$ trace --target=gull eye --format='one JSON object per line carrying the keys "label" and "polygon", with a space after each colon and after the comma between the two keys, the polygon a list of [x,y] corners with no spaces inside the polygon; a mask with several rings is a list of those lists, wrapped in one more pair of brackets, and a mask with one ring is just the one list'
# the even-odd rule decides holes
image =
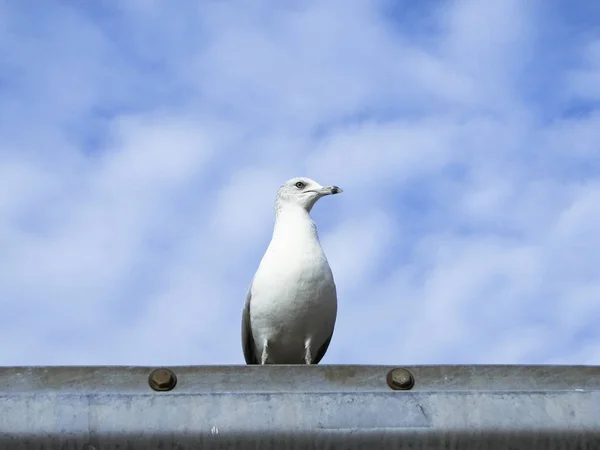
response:
{"label": "gull eye", "polygon": [[299,181],[294,185],[298,188],[301,189],[305,187],[305,183],[304,183],[300,181]]}

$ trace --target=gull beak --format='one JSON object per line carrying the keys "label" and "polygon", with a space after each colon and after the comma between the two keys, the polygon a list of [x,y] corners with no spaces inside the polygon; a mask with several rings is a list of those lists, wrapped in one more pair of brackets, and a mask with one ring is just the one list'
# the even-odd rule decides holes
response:
{"label": "gull beak", "polygon": [[329,195],[338,194],[343,192],[343,190],[337,186],[325,186],[320,189],[315,192],[317,192],[322,195]]}

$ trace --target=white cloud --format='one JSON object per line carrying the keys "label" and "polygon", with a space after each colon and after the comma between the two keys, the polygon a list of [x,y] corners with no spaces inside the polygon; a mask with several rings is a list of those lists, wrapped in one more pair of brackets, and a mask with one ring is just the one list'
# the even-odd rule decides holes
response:
{"label": "white cloud", "polygon": [[375,211],[364,210],[359,212],[353,217],[342,223],[329,232],[321,237],[322,245],[327,253],[331,266],[340,268],[334,273],[341,297],[349,296],[356,287],[363,284],[372,277],[389,248],[390,242],[393,238],[393,222],[383,211],[373,210]]}
{"label": "white cloud", "polygon": [[[341,129],[332,136],[327,138],[320,148],[316,150],[310,162],[311,169],[317,173],[326,171],[342,184],[346,185],[350,184],[362,188],[367,195],[371,195],[378,184],[400,183],[408,179],[421,176],[438,170],[445,165],[452,156],[447,144],[452,137],[452,128],[443,123],[419,122],[392,122],[384,124],[364,124]],[[344,161],[343,165],[338,161]]]}

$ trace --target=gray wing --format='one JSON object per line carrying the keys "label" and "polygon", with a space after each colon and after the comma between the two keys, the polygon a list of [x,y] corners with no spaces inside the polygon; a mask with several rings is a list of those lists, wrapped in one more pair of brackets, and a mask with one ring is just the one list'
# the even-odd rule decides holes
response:
{"label": "gray wing", "polygon": [[251,283],[247,293],[242,316],[242,326],[241,330],[242,338],[242,344],[245,360],[248,365],[253,364],[259,364],[259,362],[256,354],[254,338],[253,339],[250,317],[250,308],[252,283]]}
{"label": "gray wing", "polygon": [[328,338],[323,344],[317,351],[314,359],[313,364],[318,364],[324,356],[327,350],[332,338],[333,334],[333,329],[332,332]]}

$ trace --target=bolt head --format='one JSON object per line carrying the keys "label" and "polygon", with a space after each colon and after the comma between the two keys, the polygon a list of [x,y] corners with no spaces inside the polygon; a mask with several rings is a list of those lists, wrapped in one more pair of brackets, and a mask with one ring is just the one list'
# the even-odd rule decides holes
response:
{"label": "bolt head", "polygon": [[410,372],[406,369],[402,368],[396,368],[387,373],[387,382],[390,388],[397,390],[410,390],[414,385],[414,378]]}
{"label": "bolt head", "polygon": [[160,368],[152,371],[149,376],[149,384],[152,389],[158,391],[168,391],[173,389],[177,383],[177,379],[175,373],[169,369],[164,368]]}

